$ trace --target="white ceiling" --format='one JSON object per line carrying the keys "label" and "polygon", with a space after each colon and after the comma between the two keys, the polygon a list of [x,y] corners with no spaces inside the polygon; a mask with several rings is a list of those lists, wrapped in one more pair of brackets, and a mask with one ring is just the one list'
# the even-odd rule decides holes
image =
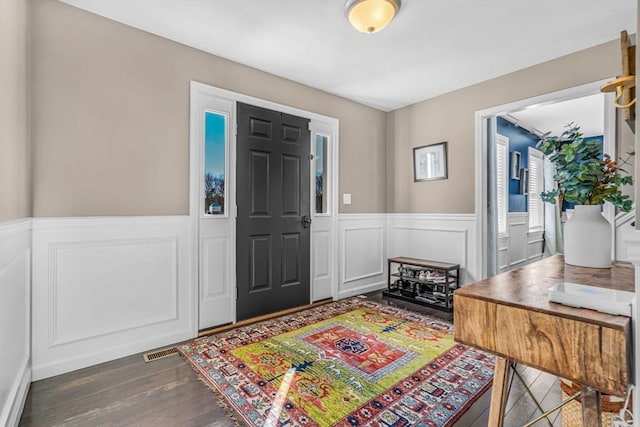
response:
{"label": "white ceiling", "polygon": [[566,124],[574,123],[580,126],[580,131],[586,136],[595,136],[604,134],[604,94],[597,94],[589,96],[542,106],[538,106],[513,113],[509,113],[509,116],[516,119],[518,123],[530,129],[532,128],[542,133],[551,132],[551,134],[559,137],[566,128]]}
{"label": "white ceiling", "polygon": [[344,15],[344,0],[60,0],[67,3],[166,38],[368,105],[388,111],[618,38],[621,30],[636,32],[636,0],[403,0],[399,14],[386,29],[372,35],[358,33],[349,25]]}

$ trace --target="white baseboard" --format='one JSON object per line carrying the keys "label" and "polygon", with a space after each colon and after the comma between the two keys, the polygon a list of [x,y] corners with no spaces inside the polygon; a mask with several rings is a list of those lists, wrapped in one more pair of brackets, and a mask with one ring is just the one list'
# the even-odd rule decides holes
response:
{"label": "white baseboard", "polygon": [[383,282],[374,283],[355,288],[349,289],[342,291],[338,293],[338,299],[342,299],[363,294],[366,293],[388,288],[387,287],[387,282],[385,281]]}
{"label": "white baseboard", "polygon": [[40,363],[33,368],[33,379],[34,381],[51,377],[117,359],[184,341],[195,337],[190,333],[180,331],[175,333],[163,335],[156,335],[148,339],[132,342],[133,341],[126,342],[121,345],[108,348],[104,347],[94,352],[87,351],[77,356],[71,356],[64,358],[60,357],[49,363]]}
{"label": "white baseboard", "polygon": [[14,388],[10,394],[14,400],[6,402],[9,409],[6,421],[6,426],[11,427],[18,427],[26,401],[32,378],[32,374],[30,366],[30,361],[26,360],[20,372],[18,372],[17,381]]}

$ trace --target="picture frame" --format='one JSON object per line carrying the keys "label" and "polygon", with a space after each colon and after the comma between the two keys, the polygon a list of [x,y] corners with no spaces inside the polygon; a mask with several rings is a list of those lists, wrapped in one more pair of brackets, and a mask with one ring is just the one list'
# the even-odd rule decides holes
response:
{"label": "picture frame", "polygon": [[448,179],[447,164],[447,141],[442,142],[413,148],[413,160],[414,182]]}
{"label": "picture frame", "polygon": [[521,158],[521,153],[518,151],[512,151],[511,153],[510,172],[510,178],[514,180],[520,180]]}
{"label": "picture frame", "polygon": [[520,178],[519,189],[519,193],[523,195],[528,195],[528,169],[526,168],[522,168],[519,174]]}

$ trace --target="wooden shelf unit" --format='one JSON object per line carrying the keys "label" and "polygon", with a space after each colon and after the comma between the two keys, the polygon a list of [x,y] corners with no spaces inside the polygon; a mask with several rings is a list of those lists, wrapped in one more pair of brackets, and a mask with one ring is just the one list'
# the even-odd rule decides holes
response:
{"label": "wooden shelf unit", "polygon": [[388,276],[387,289],[383,291],[383,295],[394,298],[431,307],[448,312],[453,312],[453,291],[459,287],[459,280],[460,268],[458,264],[454,264],[404,257],[388,258]]}

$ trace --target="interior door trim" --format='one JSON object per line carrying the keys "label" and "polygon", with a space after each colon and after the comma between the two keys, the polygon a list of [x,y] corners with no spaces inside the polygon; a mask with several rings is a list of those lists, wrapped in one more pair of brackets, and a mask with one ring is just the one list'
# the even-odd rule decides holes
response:
{"label": "interior door trim", "polygon": [[[481,110],[475,111],[475,211],[476,229],[475,268],[478,277],[474,277],[473,280],[481,280],[487,277],[488,220],[487,203],[487,191],[486,193],[488,175],[487,158],[487,146],[488,142],[487,131],[489,120],[496,116],[505,114],[511,111],[520,110],[528,106],[549,104],[600,93],[600,87],[612,78],[605,79],[573,87],[496,106]],[[615,159],[615,135],[616,129],[615,108],[613,104],[613,93],[605,93],[605,135],[604,150]],[[607,203],[604,208],[605,215],[614,226],[615,209]],[[612,245],[612,251],[615,247],[615,240]]]}

